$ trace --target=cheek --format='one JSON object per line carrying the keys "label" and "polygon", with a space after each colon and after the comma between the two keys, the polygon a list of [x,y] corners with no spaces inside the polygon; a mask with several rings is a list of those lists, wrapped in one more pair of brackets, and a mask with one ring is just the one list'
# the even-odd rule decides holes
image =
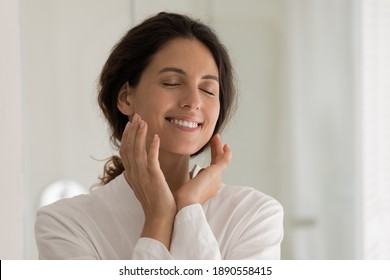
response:
{"label": "cheek", "polygon": [[158,98],[153,98],[153,96],[147,92],[142,92],[137,96],[137,100],[136,98],[133,103],[135,112],[141,115],[141,118],[148,122],[149,121],[153,120],[154,115],[156,115],[159,111],[161,106],[160,106]]}
{"label": "cheek", "polygon": [[218,102],[218,105],[214,106],[212,110],[210,110],[211,117],[213,121],[214,126],[214,128],[216,124],[220,113],[220,106]]}
{"label": "cheek", "polygon": [[211,137],[215,130],[216,125],[219,117],[220,109],[219,104],[216,106],[210,107],[209,111],[208,109],[207,111],[208,115],[209,123],[207,130],[207,132],[210,136]]}

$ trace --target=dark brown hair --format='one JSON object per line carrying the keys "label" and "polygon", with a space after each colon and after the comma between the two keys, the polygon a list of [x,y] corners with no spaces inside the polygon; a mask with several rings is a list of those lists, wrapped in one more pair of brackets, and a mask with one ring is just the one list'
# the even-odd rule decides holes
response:
{"label": "dark brown hair", "polygon": [[[161,47],[170,40],[177,38],[193,38],[198,40],[202,43],[209,49],[213,56],[217,65],[219,73],[220,103],[220,111],[214,132],[214,134],[219,133],[226,123],[230,116],[235,104],[235,98],[236,92],[233,80],[233,72],[231,62],[228,54],[225,48],[211,28],[197,20],[192,19],[187,16],[178,14],[162,12],[147,19],[140,24],[129,30],[114,47],[102,70],[99,81],[99,86],[98,103],[109,125],[111,134],[111,141],[117,149],[120,145],[120,141],[125,127],[128,121],[128,116],[121,113],[117,107],[118,94],[122,86],[127,82],[132,87],[136,87],[144,70],[150,62],[154,54],[158,52]],[[114,156],[104,165],[104,174],[100,179],[102,185],[106,184],[124,171],[124,168],[118,156]],[[206,145],[192,156],[198,155],[205,149]]]}

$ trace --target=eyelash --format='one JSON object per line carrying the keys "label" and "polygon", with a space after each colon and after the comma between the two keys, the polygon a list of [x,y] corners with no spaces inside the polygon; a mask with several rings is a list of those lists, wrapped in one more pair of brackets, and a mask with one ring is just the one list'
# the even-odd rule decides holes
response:
{"label": "eyelash", "polygon": [[179,86],[181,84],[177,83],[162,83],[164,86],[171,87]]}
{"label": "eyelash", "polygon": [[199,89],[209,95],[215,96],[216,95],[212,92],[202,89]]}
{"label": "eyelash", "polygon": [[[164,86],[169,87],[176,87],[182,85],[178,83],[162,83]],[[198,88],[202,91],[209,95],[215,96],[215,94],[214,93],[201,88]]]}

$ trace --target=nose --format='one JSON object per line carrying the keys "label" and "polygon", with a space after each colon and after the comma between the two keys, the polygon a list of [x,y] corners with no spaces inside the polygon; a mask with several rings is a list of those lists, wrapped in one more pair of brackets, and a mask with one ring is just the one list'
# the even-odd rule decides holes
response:
{"label": "nose", "polygon": [[179,106],[184,109],[193,110],[199,110],[201,107],[201,101],[200,94],[197,87],[190,87],[188,88],[182,92],[181,98],[179,102]]}

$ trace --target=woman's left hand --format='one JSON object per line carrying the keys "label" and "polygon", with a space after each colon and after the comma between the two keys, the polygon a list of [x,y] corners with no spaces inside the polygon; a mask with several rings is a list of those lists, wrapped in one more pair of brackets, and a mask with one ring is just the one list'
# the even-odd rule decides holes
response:
{"label": "woman's left hand", "polygon": [[211,164],[206,168],[201,170],[199,174],[190,180],[177,190],[175,194],[175,198],[178,212],[184,207],[193,204],[201,204],[206,201],[215,196],[221,188],[222,184],[221,176],[224,169],[230,164],[231,156],[231,152],[230,148],[227,144],[223,144],[219,135],[217,134],[212,137],[210,144],[211,146]]}

